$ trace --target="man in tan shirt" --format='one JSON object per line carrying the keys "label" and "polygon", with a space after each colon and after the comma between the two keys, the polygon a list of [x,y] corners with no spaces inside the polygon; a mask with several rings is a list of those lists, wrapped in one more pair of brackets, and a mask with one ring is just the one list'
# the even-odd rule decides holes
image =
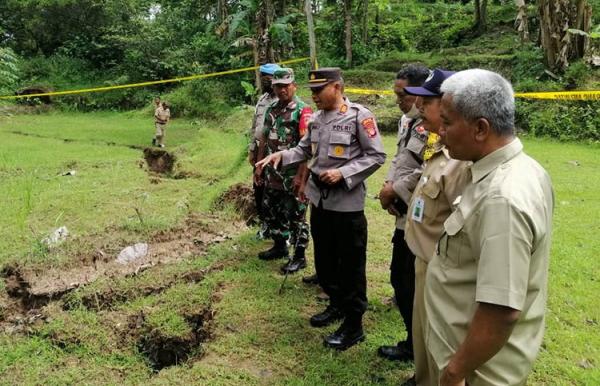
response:
{"label": "man in tan shirt", "polygon": [[467,168],[469,163],[451,159],[446,148],[440,140],[438,135],[441,123],[440,111],[442,94],[439,89],[443,81],[451,76],[453,72],[436,69],[422,87],[405,87],[406,94],[418,95],[417,102],[423,121],[424,127],[431,133],[428,141],[432,148],[427,152],[424,170],[411,198],[405,228],[405,238],[410,249],[415,255],[415,289],[413,319],[413,339],[415,362],[415,380],[408,380],[406,384],[428,385],[433,383],[429,377],[429,365],[425,342],[425,331],[427,324],[424,300],[425,275],[428,263],[435,250],[435,246],[443,231],[443,223],[451,212],[451,204],[462,191],[468,180]]}
{"label": "man in tan shirt", "polygon": [[525,385],[542,342],[547,291],[548,267],[554,201],[550,177],[539,164],[524,153],[522,144],[514,135],[514,92],[509,82],[497,74],[486,70],[475,69],[457,73],[443,83],[441,90],[444,94],[441,108],[442,124],[440,133],[452,158],[475,162],[470,168],[470,181],[453,203],[454,211],[444,223],[444,232],[427,270],[425,293],[425,303],[428,320],[427,337],[427,350],[437,372],[432,375],[433,385]]}
{"label": "man in tan shirt", "polygon": [[170,110],[168,105],[166,102],[162,102],[156,109],[154,114],[155,120],[155,125],[156,131],[155,135],[156,141],[156,145],[162,148],[164,147],[164,139],[166,132],[166,126],[170,118]]}

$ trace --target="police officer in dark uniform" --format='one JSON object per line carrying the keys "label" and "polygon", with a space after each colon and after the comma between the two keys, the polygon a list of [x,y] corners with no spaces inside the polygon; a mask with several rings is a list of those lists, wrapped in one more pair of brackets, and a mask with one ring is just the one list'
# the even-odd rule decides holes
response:
{"label": "police officer in dark uniform", "polygon": [[366,190],[365,180],[384,163],[386,157],[374,115],[369,110],[358,104],[353,103],[344,97],[344,85],[340,68],[323,68],[309,72],[309,86],[312,92],[312,97],[319,110],[311,117],[307,133],[295,148],[271,154],[255,165],[260,168],[270,163],[276,168],[280,163],[285,168],[307,160],[311,175],[305,193],[311,204],[311,233],[314,241],[315,265],[319,282],[330,299],[330,303],[324,311],[311,317],[310,322],[313,327],[327,326],[339,319],[343,319],[341,326],[332,334],[324,337],[324,344],[329,347],[344,350],[363,340],[362,317],[367,307],[366,284],[366,263],[367,223],[364,213]]}

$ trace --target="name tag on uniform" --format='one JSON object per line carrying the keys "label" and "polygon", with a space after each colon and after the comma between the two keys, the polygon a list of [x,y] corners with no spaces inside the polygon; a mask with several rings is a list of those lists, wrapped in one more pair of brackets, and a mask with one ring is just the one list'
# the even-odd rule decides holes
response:
{"label": "name tag on uniform", "polygon": [[425,204],[423,199],[421,197],[417,197],[414,202],[414,206],[411,214],[411,218],[415,221],[421,223],[423,219],[423,213]]}

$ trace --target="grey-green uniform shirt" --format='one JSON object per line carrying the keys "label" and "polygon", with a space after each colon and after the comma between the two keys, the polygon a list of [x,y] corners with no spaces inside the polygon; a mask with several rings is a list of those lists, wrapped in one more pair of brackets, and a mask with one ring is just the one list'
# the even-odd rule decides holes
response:
{"label": "grey-green uniform shirt", "polygon": [[543,338],[554,199],[550,178],[542,167],[523,152],[520,140],[516,139],[510,143],[471,165],[471,180],[460,197],[455,200],[456,208],[444,224],[444,232],[438,244],[438,250],[429,264],[426,278],[425,299],[428,318],[427,348],[440,370],[446,367],[451,357],[465,339],[478,303],[482,302],[509,307],[522,312],[507,342],[498,353],[465,379],[470,386],[491,385],[525,385]]}
{"label": "grey-green uniform shirt", "polygon": [[[427,143],[428,133],[420,124],[421,120],[419,118],[413,119],[409,118],[404,115],[399,122],[398,126],[397,143],[397,149],[395,157],[392,161],[386,177],[386,182],[392,182],[393,189],[397,196],[408,205],[410,201],[412,194],[420,178],[422,172],[423,154]],[[406,215],[396,217],[396,229],[403,229],[406,221]]]}
{"label": "grey-green uniform shirt", "polygon": [[321,191],[316,185],[313,178],[309,178],[305,193],[313,205],[318,206],[321,202],[323,209],[342,212],[360,211],[364,210],[366,191],[365,179],[376,171],[385,161],[386,156],[380,134],[377,128],[375,117],[369,110],[359,104],[353,103],[346,99],[338,111],[326,111],[320,110],[313,114],[306,134],[296,147],[283,152],[282,166],[293,165],[306,160],[310,160],[308,166],[311,172],[317,174],[332,169],[339,169],[343,177],[339,185],[330,189],[326,197],[322,197]]}
{"label": "grey-green uniform shirt", "polygon": [[274,94],[264,93],[259,99],[256,105],[252,125],[249,131],[249,139],[250,137],[249,150],[251,151],[255,151],[262,135],[263,134],[266,110],[274,103],[278,101],[278,99]]}

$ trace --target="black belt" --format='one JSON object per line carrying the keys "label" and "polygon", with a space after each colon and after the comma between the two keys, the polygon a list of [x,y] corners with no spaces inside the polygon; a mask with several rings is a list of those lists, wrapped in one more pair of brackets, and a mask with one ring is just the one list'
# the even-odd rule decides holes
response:
{"label": "black belt", "polygon": [[321,198],[323,200],[327,199],[329,195],[331,189],[334,188],[338,187],[341,183],[337,183],[333,185],[328,184],[319,179],[319,175],[311,171],[310,175],[317,188],[319,189]]}

